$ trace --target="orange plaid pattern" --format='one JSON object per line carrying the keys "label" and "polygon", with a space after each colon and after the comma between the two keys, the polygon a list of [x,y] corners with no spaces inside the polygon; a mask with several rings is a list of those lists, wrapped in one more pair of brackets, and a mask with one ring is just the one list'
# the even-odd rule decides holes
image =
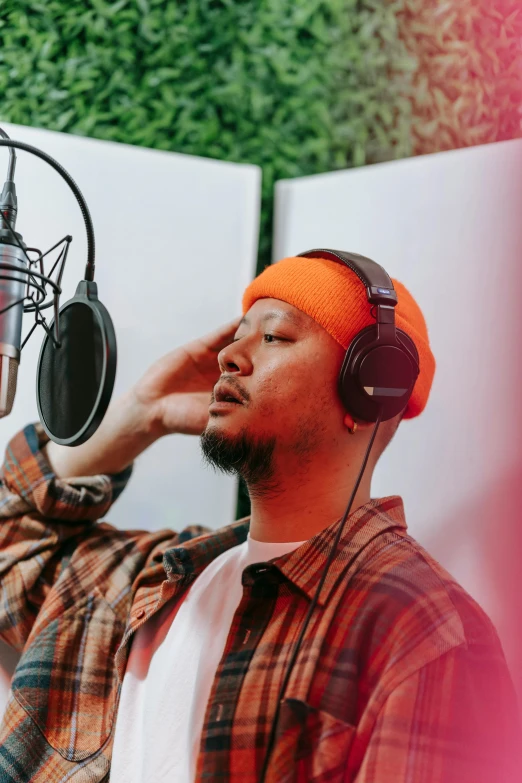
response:
{"label": "orange plaid pattern", "polygon": [[[407,534],[402,499],[392,496],[371,501],[351,514],[306,634],[281,709],[266,783],[516,783],[521,780],[517,754],[521,738],[516,698],[499,639],[489,619],[468,594]],[[180,533],[170,531],[120,530],[100,520],[131,477],[131,468],[118,475],[59,480],[54,475],[41,449],[48,439],[39,423],[29,425],[9,442],[0,478],[0,637],[21,652],[0,734],[0,783],[94,783],[109,780],[113,736],[121,686],[133,633],[169,600],[180,600],[188,586],[218,554],[245,540],[250,522],[245,518],[214,532],[194,525]],[[286,665],[335,536],[339,520],[290,553],[265,563],[249,565],[243,572],[243,598],[235,614],[207,706],[195,782],[257,783]]]}

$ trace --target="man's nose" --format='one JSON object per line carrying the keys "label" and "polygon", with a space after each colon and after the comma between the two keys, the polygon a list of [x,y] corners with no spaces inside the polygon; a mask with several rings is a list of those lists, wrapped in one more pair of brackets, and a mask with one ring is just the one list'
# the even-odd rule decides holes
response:
{"label": "man's nose", "polygon": [[222,373],[238,374],[248,374],[250,370],[251,364],[244,351],[241,351],[236,344],[232,343],[221,350],[218,355],[218,361],[220,369]]}

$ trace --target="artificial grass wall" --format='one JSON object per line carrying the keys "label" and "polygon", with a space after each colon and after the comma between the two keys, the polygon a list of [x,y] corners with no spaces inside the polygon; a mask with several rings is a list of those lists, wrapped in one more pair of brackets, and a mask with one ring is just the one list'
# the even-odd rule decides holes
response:
{"label": "artificial grass wall", "polygon": [[504,140],[521,136],[522,84],[522,3],[517,0],[404,0],[397,16],[400,34],[408,51],[416,60],[411,87],[412,115],[411,137],[414,154],[429,153]]}
{"label": "artificial grass wall", "polygon": [[401,3],[373,0],[120,0],[2,0],[0,7],[0,120],[150,147],[260,165],[263,170],[263,207],[260,244],[260,268],[270,261],[271,213],[274,180],[311,174],[410,154],[410,107],[405,90],[412,64],[399,37],[396,16]]}
{"label": "artificial grass wall", "polygon": [[13,0],[2,0],[0,7],[0,120],[232,161],[257,163],[264,170],[259,269],[270,260],[272,195],[275,180],[407,156],[521,136],[522,72],[522,8],[519,0],[240,0]]}

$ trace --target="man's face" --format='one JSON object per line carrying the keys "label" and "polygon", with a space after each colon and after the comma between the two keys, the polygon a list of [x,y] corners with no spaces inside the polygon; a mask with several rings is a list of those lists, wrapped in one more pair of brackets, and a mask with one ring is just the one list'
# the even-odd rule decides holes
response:
{"label": "man's face", "polygon": [[[330,448],[342,434],[345,411],[337,392],[338,377],[345,351],[318,323],[292,305],[273,298],[265,298],[256,301],[240,323],[233,343],[221,351],[218,358],[222,375],[212,394],[208,423],[201,442],[203,453],[207,461],[226,472],[242,474],[250,488],[256,484],[274,488],[277,483],[277,473],[287,466],[298,467],[319,458],[322,450]],[[230,391],[241,399],[240,403],[219,402],[219,396]]]}

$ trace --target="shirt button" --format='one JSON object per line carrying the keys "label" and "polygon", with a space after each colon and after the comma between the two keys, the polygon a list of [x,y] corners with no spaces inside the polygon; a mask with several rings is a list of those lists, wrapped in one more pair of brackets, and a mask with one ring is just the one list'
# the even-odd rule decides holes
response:
{"label": "shirt button", "polygon": [[143,618],[145,615],[145,610],[141,609],[136,614],[136,618],[139,619]]}

